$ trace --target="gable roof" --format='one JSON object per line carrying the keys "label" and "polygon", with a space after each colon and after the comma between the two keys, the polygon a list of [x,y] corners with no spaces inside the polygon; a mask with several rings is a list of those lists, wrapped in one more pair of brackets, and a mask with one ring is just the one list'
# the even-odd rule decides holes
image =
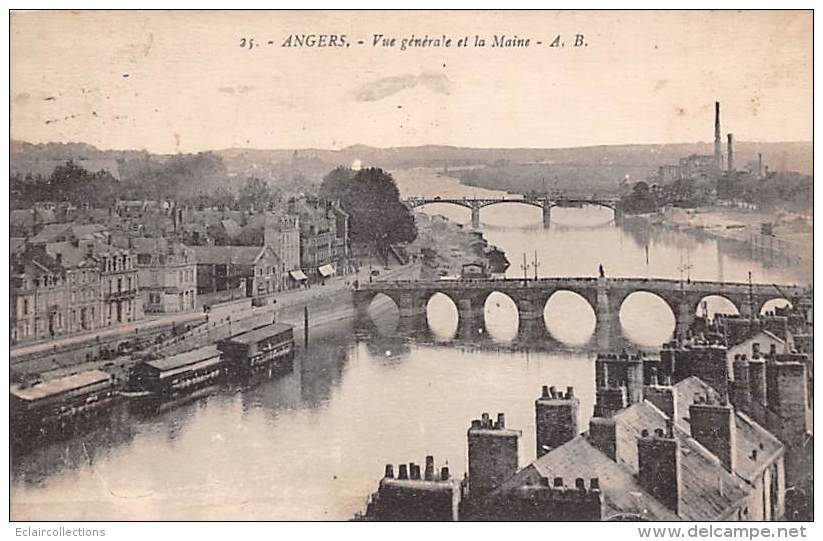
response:
{"label": "gable roof", "polygon": [[640,514],[640,509],[653,520],[682,520],[701,521],[725,519],[753,489],[740,478],[726,471],[718,459],[699,443],[680,424],[674,423],[673,434],[680,447],[681,484],[679,496],[681,504],[677,516],[641,488],[638,479],[637,441],[644,429],[651,431],[665,427],[668,417],[647,400],[632,405],[614,415],[617,433],[617,460],[613,461],[586,441],[585,436],[579,436],[544,455],[522,470],[501,486],[498,490],[510,490],[525,483],[534,482],[537,476],[550,480],[554,477],[575,478],[599,477],[605,504],[604,518],[619,513]]}
{"label": "gable roof", "polygon": [[228,264],[229,262],[234,265],[254,265],[259,259],[265,255],[274,258],[278,257],[273,251],[267,247],[263,246],[199,246],[194,247],[197,261],[198,264]]}
{"label": "gable roof", "polygon": [[515,488],[531,484],[537,485],[540,478],[551,480],[556,477],[562,477],[568,481],[577,478],[589,479],[595,477],[599,478],[603,508],[603,520],[618,514],[635,514],[653,520],[677,520],[677,515],[647,493],[639,484],[630,468],[623,464],[616,463],[591,445],[582,434],[548,453],[517,473],[492,493],[491,497],[499,496]]}
{"label": "gable roof", "polygon": [[[782,452],[784,448],[781,442],[774,435],[744,414],[735,409],[735,419],[736,431],[735,435],[736,449],[735,473],[746,481],[751,483],[771,462],[776,454]],[[689,414],[689,406],[695,402],[697,396],[708,396],[716,400],[720,398],[717,392],[697,377],[692,376],[681,381],[674,386],[677,404],[678,418],[674,420],[676,425],[686,432],[691,433]]]}
{"label": "gable roof", "polygon": [[[711,453],[691,436],[690,432],[675,422],[673,433],[680,446],[681,454],[681,482],[680,499],[682,503],[679,513],[680,518],[686,520],[717,520],[722,518],[747,495],[750,489],[737,477],[725,470],[718,458]],[[664,427],[668,417],[647,400],[635,404],[615,415],[618,432],[618,455],[620,455],[621,439],[626,440],[631,433],[633,452],[624,440],[623,443],[624,454],[617,459],[628,465],[635,476],[638,472],[636,443],[643,429],[651,430]],[[633,457],[631,462],[624,460],[628,457]]]}
{"label": "gable roof", "polygon": [[241,233],[242,229],[238,223],[232,218],[221,220],[221,224],[227,234],[231,238],[235,238]]}

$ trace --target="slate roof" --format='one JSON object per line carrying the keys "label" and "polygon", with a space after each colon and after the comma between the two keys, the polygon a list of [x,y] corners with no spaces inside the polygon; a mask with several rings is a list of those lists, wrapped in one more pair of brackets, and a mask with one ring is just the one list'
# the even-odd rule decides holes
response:
{"label": "slate roof", "polygon": [[651,403],[644,400],[618,412],[614,417],[617,431],[617,460],[613,461],[586,441],[585,436],[580,436],[546,454],[519,472],[497,490],[510,489],[541,477],[551,480],[555,477],[562,477],[566,479],[599,477],[605,503],[604,518],[620,513],[647,515],[651,520],[674,520],[704,521],[726,519],[750,492],[751,488],[740,478],[726,471],[718,459],[691,436],[687,428],[675,422],[673,433],[680,447],[681,480],[679,509],[677,515],[654,499],[640,487],[638,479],[637,441],[644,429],[652,432],[657,428],[664,428],[668,417]]}
{"label": "slate roof", "polygon": [[293,332],[293,326],[282,323],[276,323],[241,333],[233,336],[224,341],[244,344],[255,344],[263,340],[280,334],[286,332]]}
{"label": "slate roof", "polygon": [[110,376],[105,372],[98,370],[92,370],[47,381],[28,387],[21,387],[18,385],[12,385],[9,392],[21,399],[28,401],[33,401],[72,390],[78,389],[92,385],[106,382],[110,380]]}
{"label": "slate roof", "polygon": [[234,265],[254,265],[260,255],[267,251],[271,257],[278,257],[271,251],[264,247],[258,246],[249,247],[243,246],[198,246],[194,247],[198,264],[226,264],[230,262]]}
{"label": "slate roof", "polygon": [[84,239],[91,239],[95,238],[106,231],[106,227],[100,224],[88,224],[61,223],[45,225],[38,234],[31,238],[31,243],[36,244],[63,241],[71,238]]}
{"label": "slate roof", "polygon": [[529,484],[538,485],[541,478],[552,480],[556,477],[563,477],[567,485],[577,478],[589,479],[595,477],[599,479],[603,504],[603,518],[607,519],[613,515],[629,513],[645,517],[649,520],[664,521],[678,520],[677,516],[640,487],[631,469],[624,464],[618,464],[592,446],[584,436],[580,435],[563,445],[553,450],[523,469],[491,494],[493,498],[513,488]]}
{"label": "slate roof", "polygon": [[145,364],[161,371],[166,371],[194,364],[217,357],[221,354],[214,345],[200,348],[190,351],[174,355],[151,361],[146,361]]}
{"label": "slate roof", "polygon": [[[736,411],[736,432],[735,437],[737,450],[735,464],[735,473],[748,482],[753,482],[783,448],[782,443],[766,429],[741,412]],[[677,402],[678,419],[674,420],[677,425],[690,434],[689,408],[697,396],[710,396],[718,400],[720,395],[700,379],[694,376],[681,381],[674,386]],[[756,451],[756,459],[752,459],[752,451]]]}
{"label": "slate roof", "polygon": [[234,219],[231,218],[220,221],[222,226],[230,238],[235,238],[241,233],[242,229],[238,223]]}
{"label": "slate roof", "polygon": [[45,245],[46,252],[51,256],[56,258],[60,253],[63,267],[67,268],[79,266],[88,260],[92,263],[91,258],[88,257],[86,249],[76,246],[69,242],[65,241],[59,242],[51,242]]}

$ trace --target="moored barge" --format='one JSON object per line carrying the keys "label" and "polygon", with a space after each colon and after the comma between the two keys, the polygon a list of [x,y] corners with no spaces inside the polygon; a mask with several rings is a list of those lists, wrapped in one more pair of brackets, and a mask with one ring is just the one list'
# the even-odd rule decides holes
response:
{"label": "moored barge", "polygon": [[277,372],[283,370],[291,369],[294,356],[295,345],[293,331],[293,326],[281,323],[275,323],[236,335],[217,343],[217,347],[222,354],[228,368],[241,374],[249,374],[262,371]]}
{"label": "moored barge", "polygon": [[17,429],[23,431],[47,431],[53,428],[62,428],[75,417],[85,417],[105,408],[117,398],[114,387],[114,381],[110,374],[100,370],[90,370],[29,385],[14,384],[10,386],[10,407],[11,418]]}
{"label": "moored barge", "polygon": [[133,398],[152,399],[169,399],[192,393],[200,388],[216,384],[222,380],[226,373],[225,364],[216,346],[208,346],[155,360],[143,361],[133,368],[130,375],[128,396]]}

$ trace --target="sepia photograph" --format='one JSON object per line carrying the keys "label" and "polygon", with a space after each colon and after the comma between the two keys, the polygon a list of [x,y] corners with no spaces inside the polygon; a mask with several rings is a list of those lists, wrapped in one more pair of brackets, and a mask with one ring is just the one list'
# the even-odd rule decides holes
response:
{"label": "sepia photograph", "polygon": [[[20,523],[187,521],[413,522],[776,522],[770,537],[791,537],[785,523],[814,521],[813,410],[813,10],[53,10],[9,10],[9,521]],[[637,525],[634,538],[661,536]]]}

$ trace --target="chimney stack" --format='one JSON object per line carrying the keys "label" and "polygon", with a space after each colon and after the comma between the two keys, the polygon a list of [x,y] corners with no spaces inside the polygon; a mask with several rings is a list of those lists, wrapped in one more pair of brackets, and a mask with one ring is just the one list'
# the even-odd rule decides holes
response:
{"label": "chimney stack", "polygon": [[700,399],[689,407],[690,422],[692,437],[700,443],[719,459],[728,472],[734,473],[736,460],[736,429],[735,414],[733,409],[728,403],[713,403]]}
{"label": "chimney stack", "polygon": [[666,432],[662,429],[656,429],[654,435],[649,435],[649,430],[643,430],[641,437],[637,440],[639,469],[638,476],[641,486],[655,498],[675,513],[679,512],[680,501],[681,475],[680,450],[678,441],[674,438],[672,424],[668,422]]}
{"label": "chimney stack", "polygon": [[673,420],[677,419],[676,397],[673,386],[665,385],[653,384],[644,387],[644,398]]}
{"label": "chimney stack", "polygon": [[468,445],[468,475],[469,489],[473,496],[481,497],[489,493],[513,475],[519,469],[518,452],[521,432],[500,426],[500,419],[505,426],[504,417],[498,417],[498,423],[492,424],[488,413],[483,413],[480,420],[473,420],[467,433]]}
{"label": "chimney stack", "polygon": [[758,153],[758,178],[762,178],[763,176],[763,166],[762,153]]}
{"label": "chimney stack", "polygon": [[541,457],[550,450],[558,447],[576,437],[579,433],[578,423],[579,399],[575,397],[573,387],[567,387],[567,393],[553,391],[554,387],[549,388],[547,394],[547,387],[543,386],[541,395],[535,402],[536,432],[536,457]]}
{"label": "chimney stack", "polygon": [[722,151],[720,119],[720,102],[716,101],[715,104],[715,139],[714,141],[715,147],[714,151],[716,166],[719,171],[722,167]]}
{"label": "chimney stack", "polygon": [[591,417],[589,424],[589,431],[588,435],[589,443],[616,462],[617,452],[617,441],[616,422],[614,418]]}
{"label": "chimney stack", "polygon": [[728,132],[727,136],[728,142],[727,147],[728,157],[727,164],[728,172],[731,173],[734,171],[734,165],[733,134]]}

